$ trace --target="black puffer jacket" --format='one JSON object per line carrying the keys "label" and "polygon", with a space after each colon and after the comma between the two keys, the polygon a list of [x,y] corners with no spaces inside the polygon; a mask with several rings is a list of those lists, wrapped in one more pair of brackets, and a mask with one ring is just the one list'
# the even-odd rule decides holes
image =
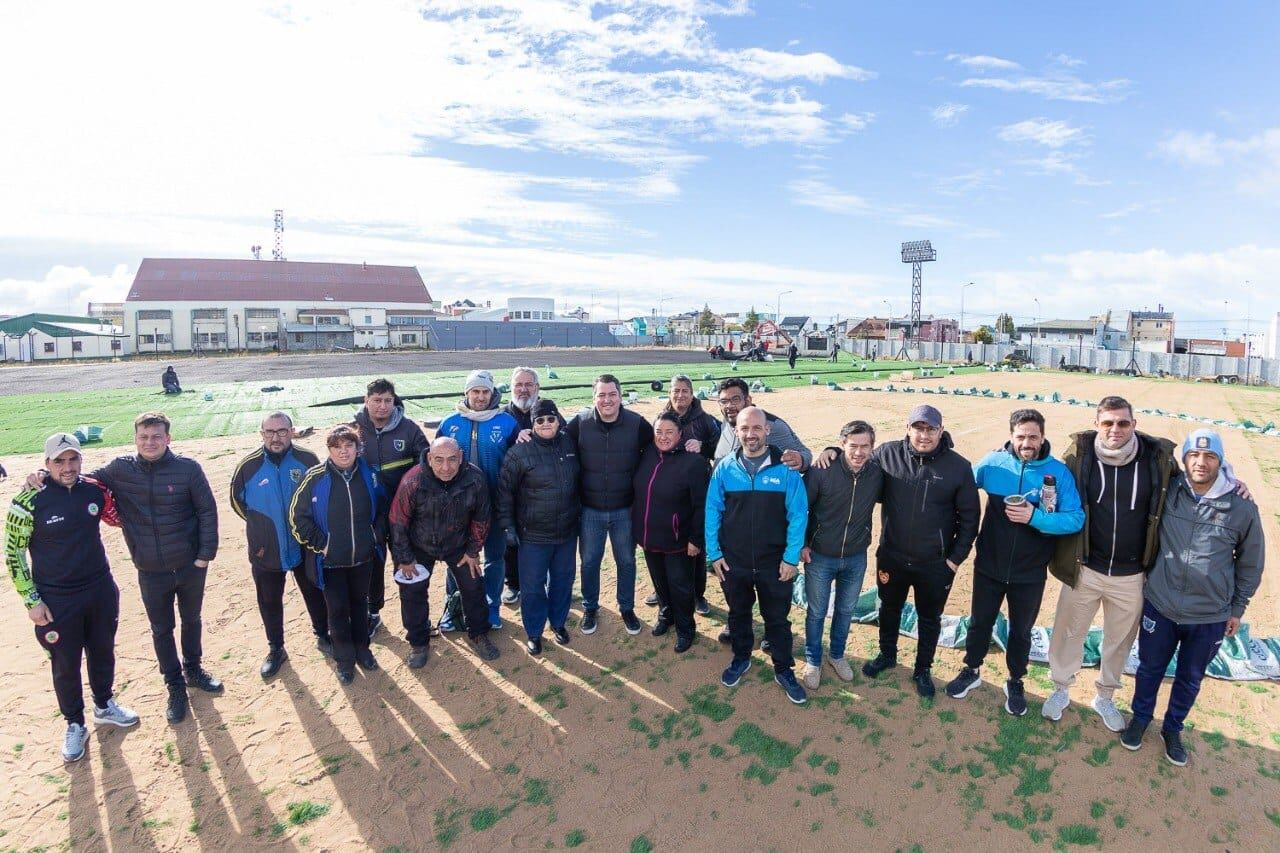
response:
{"label": "black puffer jacket", "polygon": [[884,479],[883,472],[875,461],[868,460],[860,472],[854,473],[841,451],[838,458],[825,469],[812,467],[804,474],[809,505],[809,518],[805,541],[810,550],[822,556],[841,558],[865,551],[870,544],[872,513],[881,496]]}
{"label": "black puffer jacket", "polygon": [[617,419],[611,423],[602,421],[594,408],[576,416],[565,428],[578,447],[581,469],[581,501],[584,506],[601,511],[610,511],[630,507],[633,500],[633,478],[643,452],[653,441],[653,430],[650,424],[637,413],[621,409]]}
{"label": "black puffer jacket", "polygon": [[216,503],[203,469],[196,461],[166,450],[160,459],[151,463],[137,456],[121,456],[89,475],[112,491],[116,502],[126,543],[135,566],[143,572],[175,571],[190,565],[196,560],[212,561],[216,557],[218,542],[218,517]]}
{"label": "black puffer jacket", "polygon": [[717,446],[721,433],[721,422],[702,408],[701,401],[695,397],[689,408],[683,415],[676,413],[670,402],[664,407],[664,411],[670,411],[676,414],[680,425],[682,441],[697,440],[701,442],[700,454],[708,460],[714,460]]}
{"label": "black puffer jacket", "polygon": [[437,560],[457,560],[462,553],[478,557],[488,533],[491,519],[491,506],[489,490],[483,474],[475,465],[464,464],[454,478],[447,482],[441,481],[427,464],[420,464],[410,469],[401,481],[390,509],[390,542],[392,555],[397,565],[418,562],[428,565]]}
{"label": "black puffer jacket", "polygon": [[644,550],[665,553],[685,553],[690,541],[701,550],[705,550],[704,512],[710,469],[708,461],[699,454],[689,453],[680,446],[671,451],[662,452],[653,444],[644,453],[634,478],[635,501],[632,506],[632,531],[635,542]]}
{"label": "black puffer jacket", "polygon": [[507,453],[499,477],[496,515],[498,524],[504,529],[515,528],[522,543],[553,544],[564,542],[577,534],[581,507],[579,495],[579,460],[573,439],[562,429],[551,441],[533,434],[529,441],[514,445]]}
{"label": "black puffer jacket", "polygon": [[954,450],[950,433],[943,432],[937,447],[930,454],[920,454],[913,450],[908,438],[880,445],[874,452],[873,461],[879,464],[885,475],[881,534],[877,554],[906,565],[943,569],[947,560],[958,565],[966,559],[979,531],[980,503],[971,463]]}

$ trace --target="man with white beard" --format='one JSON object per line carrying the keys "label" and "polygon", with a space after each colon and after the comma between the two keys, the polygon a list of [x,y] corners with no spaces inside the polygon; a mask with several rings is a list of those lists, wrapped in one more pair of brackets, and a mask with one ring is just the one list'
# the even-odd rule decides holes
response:
{"label": "man with white beard", "polygon": [[[532,367],[520,366],[513,369],[510,379],[511,399],[504,410],[518,422],[519,434],[517,441],[522,442],[530,438],[532,426],[532,412],[540,397],[540,381],[538,373]],[[514,604],[520,600],[520,587],[518,567],[518,549],[507,547],[505,555],[505,587],[500,600],[506,604]]]}

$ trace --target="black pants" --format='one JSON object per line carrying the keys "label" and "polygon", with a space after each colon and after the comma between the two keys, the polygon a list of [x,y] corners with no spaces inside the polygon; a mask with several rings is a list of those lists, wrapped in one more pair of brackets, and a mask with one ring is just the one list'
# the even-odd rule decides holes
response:
{"label": "black pants", "polygon": [[706,588],[707,584],[708,566],[705,558],[705,554],[701,554],[694,559],[693,575],[694,581],[694,593],[695,601],[705,599]]}
{"label": "black pants", "polygon": [[797,359],[796,355],[791,355],[788,357],[789,367],[790,369],[794,369]]}
{"label": "black pants", "polygon": [[519,592],[520,588],[519,569],[519,565],[518,556],[519,552],[518,548],[507,547],[504,555],[505,579],[505,583],[508,588],[515,592]]}
{"label": "black pants", "polygon": [[766,561],[761,568],[731,566],[721,584],[729,608],[728,623],[734,660],[748,659],[754,647],[755,639],[752,627],[752,607],[758,601],[764,624],[765,637],[770,642],[770,651],[776,673],[791,671],[794,667],[792,627],[788,619],[791,606],[793,581],[782,582],[779,577],[780,554],[777,560]]}
{"label": "black pants", "polygon": [[376,556],[373,561],[373,569],[370,579],[368,593],[368,614],[379,614],[385,604],[385,593],[386,555],[390,553],[390,544],[389,537],[382,542],[383,552],[383,557],[380,561]]}
{"label": "black pants", "polygon": [[283,601],[287,576],[292,574],[303,598],[315,635],[319,638],[327,638],[329,634],[327,612],[324,595],[307,577],[303,566],[298,566],[290,571],[266,570],[253,569],[252,574],[256,590],[257,602],[269,645],[273,648],[282,648],[284,644],[284,612]]}
{"label": "black pants", "polygon": [[660,600],[659,619],[674,625],[680,637],[692,637],[694,633],[695,574],[703,570],[703,561],[699,558],[688,557],[687,552],[667,553],[645,550],[644,555],[654,588]]}
{"label": "black pants", "polygon": [[323,592],[328,614],[329,631],[334,651],[334,659],[340,669],[350,669],[354,664],[358,650],[367,650],[369,646],[368,625],[368,605],[371,577],[381,569],[377,557],[352,567],[324,567],[324,587]]}
{"label": "black pants", "polygon": [[1009,628],[1006,649],[1006,661],[1011,680],[1020,681],[1026,674],[1031,644],[1031,633],[1040,609],[1046,581],[1009,584],[974,572],[971,614],[966,641],[965,666],[977,670],[981,665],[989,648],[994,626],[1002,601],[1007,601]]}
{"label": "black pants", "polygon": [[[207,570],[191,564],[175,571],[138,571],[138,584],[151,629],[154,648],[160,671],[167,684],[184,684],[183,669],[199,667],[202,655],[201,635],[202,631],[201,615]],[[181,643],[182,657],[180,662],[173,634],[175,627],[174,601],[181,621]]]}
{"label": "black pants", "polygon": [[943,562],[933,566],[908,566],[899,564],[888,558],[877,555],[877,583],[880,600],[879,629],[880,652],[888,658],[896,660],[901,616],[909,591],[914,590],[918,637],[915,673],[931,670],[941,629],[941,618],[955,575]]}
{"label": "black pants", "polygon": [[[490,629],[483,573],[480,577],[473,577],[469,569],[458,565],[461,555],[454,557],[422,564],[433,570],[437,562],[443,562],[451,575],[460,592],[469,636],[475,639],[487,633]],[[407,584],[398,582],[402,619],[410,646],[420,647],[429,645],[430,627],[428,595],[430,580]]]}
{"label": "black pants", "polygon": [[85,724],[81,663],[82,653],[87,662],[89,683],[96,707],[103,708],[112,697],[115,664],[114,647],[119,611],[119,591],[112,579],[108,576],[102,584],[69,600],[47,597],[44,601],[54,617],[50,624],[35,627],[35,634],[39,644],[50,653],[54,689],[60,711],[68,723]]}

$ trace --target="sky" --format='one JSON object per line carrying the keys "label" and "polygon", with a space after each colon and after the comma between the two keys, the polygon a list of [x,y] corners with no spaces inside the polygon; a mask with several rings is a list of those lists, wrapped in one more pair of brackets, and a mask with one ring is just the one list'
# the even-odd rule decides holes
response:
{"label": "sky", "polygon": [[901,241],[930,239],[939,257],[924,268],[924,312],[984,322],[1007,310],[1020,322],[1164,307],[1176,313],[1179,337],[1260,332],[1280,308],[1280,92],[1280,15],[1274,3],[867,3],[850,0],[544,0],[220,3],[2,4],[0,15],[0,107],[8,120],[0,145],[0,313],[84,311],[87,301],[121,301],[142,257],[248,257],[253,243],[271,251],[273,209],[285,209],[287,258],[415,265],[438,300],[552,296],[560,308],[593,307],[597,318],[696,309],[774,311],[824,318],[907,312],[911,269],[900,261]]}

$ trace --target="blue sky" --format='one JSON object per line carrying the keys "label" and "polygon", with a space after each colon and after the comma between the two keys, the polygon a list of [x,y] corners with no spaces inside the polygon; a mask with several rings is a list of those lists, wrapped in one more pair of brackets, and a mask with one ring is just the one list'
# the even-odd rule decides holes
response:
{"label": "blue sky", "polygon": [[925,313],[956,314],[964,281],[968,317],[1070,317],[1164,304],[1178,314],[1181,334],[1213,336],[1276,313],[1280,177],[1280,111],[1275,86],[1280,18],[1273,3],[1233,3],[1208,12],[1203,4],[739,2],[735,0],[635,0],[613,3],[537,0],[497,2],[335,3],[227,3],[195,11],[168,4],[84,5],[70,33],[63,12],[5,5],[0,29],[16,36],[0,57],[0,74],[26,83],[3,94],[6,114],[28,117],[23,133],[0,137],[0,198],[0,300],[4,311],[82,309],[85,300],[121,298],[142,256],[245,256],[252,242],[270,244],[271,209],[285,207],[289,258],[416,264],[436,297],[500,299],[523,292],[625,313],[771,306],[784,289],[783,313],[861,315],[909,305],[909,270],[897,260],[901,240],[932,239],[940,258],[925,271]]}

